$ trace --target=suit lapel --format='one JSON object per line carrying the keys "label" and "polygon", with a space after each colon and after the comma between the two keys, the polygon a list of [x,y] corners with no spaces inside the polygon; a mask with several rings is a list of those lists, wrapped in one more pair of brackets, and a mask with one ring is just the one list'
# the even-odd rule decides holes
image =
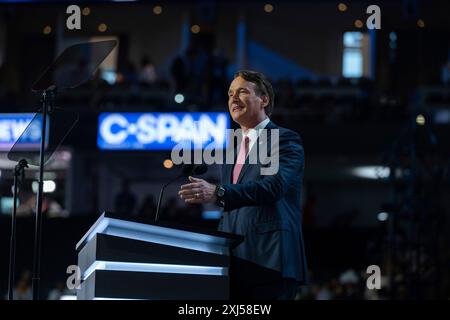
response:
{"label": "suit lapel", "polygon": [[232,153],[234,158],[233,160],[233,164],[227,164],[226,161],[227,160],[225,157],[224,161],[222,175],[223,173],[222,182],[225,184],[231,184],[232,182],[232,174],[234,166],[234,163],[236,163],[238,148],[235,140],[233,143],[234,149],[233,153]]}
{"label": "suit lapel", "polygon": [[223,175],[224,173],[223,179],[223,183],[226,184],[231,184],[232,181],[231,178],[233,167],[233,165],[231,164],[224,164],[224,168]]}
{"label": "suit lapel", "polygon": [[[263,128],[268,130],[267,135],[267,141],[260,141],[259,136],[256,142],[254,143],[252,148],[249,152],[249,154],[246,159],[245,163],[239,175],[237,183],[241,183],[242,180],[246,174],[251,169],[256,170],[260,168],[259,164],[261,163],[260,161],[258,152],[260,143],[267,143],[268,145],[267,149],[270,154],[271,140],[271,136],[270,129],[272,129],[277,128],[275,124],[271,121],[265,126],[267,127]],[[257,164],[249,164],[249,161],[250,157],[256,158],[257,160]]]}

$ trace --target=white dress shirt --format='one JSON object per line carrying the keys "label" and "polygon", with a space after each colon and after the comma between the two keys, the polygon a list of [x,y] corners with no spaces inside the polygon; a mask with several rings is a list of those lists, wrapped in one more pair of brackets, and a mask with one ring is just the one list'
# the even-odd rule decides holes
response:
{"label": "white dress shirt", "polygon": [[242,140],[243,142],[246,135],[247,136],[248,136],[250,140],[249,143],[249,153],[260,134],[262,129],[264,129],[270,121],[270,120],[271,119],[267,118],[261,122],[253,128],[249,129],[245,134],[243,130],[242,133],[243,135]]}

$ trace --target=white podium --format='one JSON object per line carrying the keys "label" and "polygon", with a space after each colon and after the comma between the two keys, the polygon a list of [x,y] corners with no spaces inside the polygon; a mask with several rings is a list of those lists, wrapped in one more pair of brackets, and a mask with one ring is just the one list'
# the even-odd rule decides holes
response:
{"label": "white podium", "polygon": [[242,236],[211,230],[205,230],[194,227],[176,226],[164,222],[144,223],[129,219],[119,219],[116,215],[104,212],[77,244],[78,264],[81,270],[81,287],[76,294],[78,300],[106,299],[145,299],[168,300],[204,300],[209,299],[220,300],[229,298],[229,282],[230,250],[243,241]]}

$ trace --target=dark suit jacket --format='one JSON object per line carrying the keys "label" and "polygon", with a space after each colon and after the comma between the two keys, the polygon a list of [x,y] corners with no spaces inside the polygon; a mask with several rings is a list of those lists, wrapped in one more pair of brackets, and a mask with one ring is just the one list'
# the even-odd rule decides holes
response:
{"label": "dark suit jacket", "polygon": [[[305,284],[307,280],[307,270],[301,223],[301,187],[304,169],[304,152],[299,135],[293,131],[277,126],[273,122],[269,122],[265,129],[279,129],[279,171],[273,175],[261,175],[261,160],[256,164],[248,164],[248,160],[252,152],[257,152],[257,146],[261,143],[265,143],[260,135],[259,141],[254,144],[240,173],[237,184],[232,184],[232,178],[233,164],[226,164],[222,165],[222,184],[225,189],[224,201],[225,205],[219,226],[220,231],[239,234],[245,237],[244,241],[233,250],[233,255],[267,268],[279,271],[283,277],[294,278]],[[267,149],[272,152],[270,144],[271,138],[270,130],[268,130]]]}

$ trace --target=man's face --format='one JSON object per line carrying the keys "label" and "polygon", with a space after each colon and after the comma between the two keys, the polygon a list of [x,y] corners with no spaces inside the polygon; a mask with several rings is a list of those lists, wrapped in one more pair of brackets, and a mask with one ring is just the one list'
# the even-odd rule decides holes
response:
{"label": "man's face", "polygon": [[255,91],[256,87],[254,83],[247,81],[239,76],[232,81],[229,88],[228,95],[229,96],[228,105],[230,114],[234,121],[241,125],[249,128],[253,127],[266,118],[264,107],[268,105],[268,96],[258,96]]}

